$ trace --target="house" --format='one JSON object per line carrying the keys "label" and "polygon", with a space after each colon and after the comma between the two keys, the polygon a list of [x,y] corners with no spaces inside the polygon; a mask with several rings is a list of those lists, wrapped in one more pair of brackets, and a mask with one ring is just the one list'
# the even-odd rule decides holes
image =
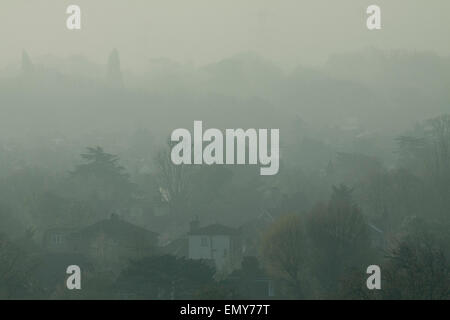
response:
{"label": "house", "polygon": [[131,259],[138,259],[155,253],[158,240],[158,234],[128,222],[122,219],[116,214],[112,214],[109,219],[105,219],[87,227],[75,230],[70,228],[53,228],[48,230],[44,233],[43,242],[44,249],[47,253],[60,254],[68,254],[79,255],[84,257],[91,262],[95,270],[99,272],[104,272],[119,271]]}
{"label": "house", "polygon": [[240,265],[242,253],[241,239],[239,230],[219,224],[213,224],[203,227],[199,227],[199,221],[197,219],[191,222],[190,232],[188,234],[188,258],[193,259],[200,259],[213,261],[217,271],[221,273],[228,273]]}
{"label": "house", "polygon": [[110,271],[126,265],[130,259],[139,259],[155,253],[158,240],[158,234],[130,223],[122,219],[116,214],[112,214],[110,218],[98,222],[77,232],[72,233],[69,240],[73,250],[75,252],[84,254],[92,260],[97,270]]}
{"label": "house", "polygon": [[65,227],[54,227],[56,228],[51,228],[45,231],[43,235],[43,247],[46,252],[53,253],[58,253],[71,252],[72,250],[71,243],[69,242],[69,238],[72,233],[75,232],[75,228]]}

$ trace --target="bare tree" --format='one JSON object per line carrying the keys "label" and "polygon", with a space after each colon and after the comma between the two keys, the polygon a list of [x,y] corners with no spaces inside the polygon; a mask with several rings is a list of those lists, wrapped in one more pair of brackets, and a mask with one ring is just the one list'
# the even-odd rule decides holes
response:
{"label": "bare tree", "polygon": [[276,277],[286,282],[297,298],[301,298],[305,296],[305,290],[308,283],[305,277],[307,266],[307,246],[305,233],[303,224],[300,217],[295,215],[281,217],[272,227],[264,237],[262,249],[264,259],[271,273]]}
{"label": "bare tree", "polygon": [[189,198],[189,182],[188,171],[185,165],[182,164],[178,165],[173,164],[170,155],[172,145],[172,141],[168,141],[165,147],[160,150],[156,159],[156,163],[158,170],[157,178],[162,199],[168,203],[171,214],[178,214],[181,210],[185,209],[188,204]]}
{"label": "bare tree", "polygon": [[439,175],[443,174],[447,176],[450,171],[450,114],[445,114],[429,120],[427,122],[427,131],[431,147],[433,159],[435,174]]}

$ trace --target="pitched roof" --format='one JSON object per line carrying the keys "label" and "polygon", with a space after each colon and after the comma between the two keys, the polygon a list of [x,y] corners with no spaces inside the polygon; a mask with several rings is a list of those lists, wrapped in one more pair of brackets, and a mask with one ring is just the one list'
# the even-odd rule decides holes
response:
{"label": "pitched roof", "polygon": [[138,240],[139,239],[143,240],[146,239],[153,239],[155,242],[159,234],[138,226],[130,223],[116,217],[113,217],[109,219],[102,220],[75,233],[75,237],[86,240],[97,236],[100,232],[118,241],[128,241],[132,239]]}

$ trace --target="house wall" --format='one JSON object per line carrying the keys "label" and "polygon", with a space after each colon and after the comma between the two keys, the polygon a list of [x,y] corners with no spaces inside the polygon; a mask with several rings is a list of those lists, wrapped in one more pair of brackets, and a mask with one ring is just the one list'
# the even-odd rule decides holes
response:
{"label": "house wall", "polygon": [[229,236],[217,235],[210,236],[206,235],[189,235],[189,259],[211,259],[215,261],[216,266],[217,270],[223,270],[230,261],[231,250],[231,240]]}
{"label": "house wall", "polygon": [[69,243],[67,237],[70,231],[64,230],[60,229],[62,230],[52,230],[48,231],[44,234],[43,243],[45,249],[50,252],[70,252],[71,248]]}
{"label": "house wall", "polygon": [[96,267],[104,271],[119,270],[128,264],[130,260],[139,260],[146,256],[152,255],[154,252],[154,246],[151,245],[156,241],[144,240],[139,241],[135,240],[131,240],[127,243],[121,243],[116,241],[110,237],[100,235],[96,238],[92,239],[88,247],[88,256],[95,262]]}

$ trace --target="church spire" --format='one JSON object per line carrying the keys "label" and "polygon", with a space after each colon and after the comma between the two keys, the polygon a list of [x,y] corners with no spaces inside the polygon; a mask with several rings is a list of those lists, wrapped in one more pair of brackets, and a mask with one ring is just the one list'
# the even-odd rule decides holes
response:
{"label": "church spire", "polygon": [[107,73],[106,78],[108,85],[113,86],[111,87],[119,88],[123,87],[123,81],[120,63],[119,53],[117,49],[113,49],[108,58],[107,67]]}
{"label": "church spire", "polygon": [[23,74],[29,74],[33,72],[34,70],[34,66],[28,54],[25,50],[22,51],[21,70]]}

